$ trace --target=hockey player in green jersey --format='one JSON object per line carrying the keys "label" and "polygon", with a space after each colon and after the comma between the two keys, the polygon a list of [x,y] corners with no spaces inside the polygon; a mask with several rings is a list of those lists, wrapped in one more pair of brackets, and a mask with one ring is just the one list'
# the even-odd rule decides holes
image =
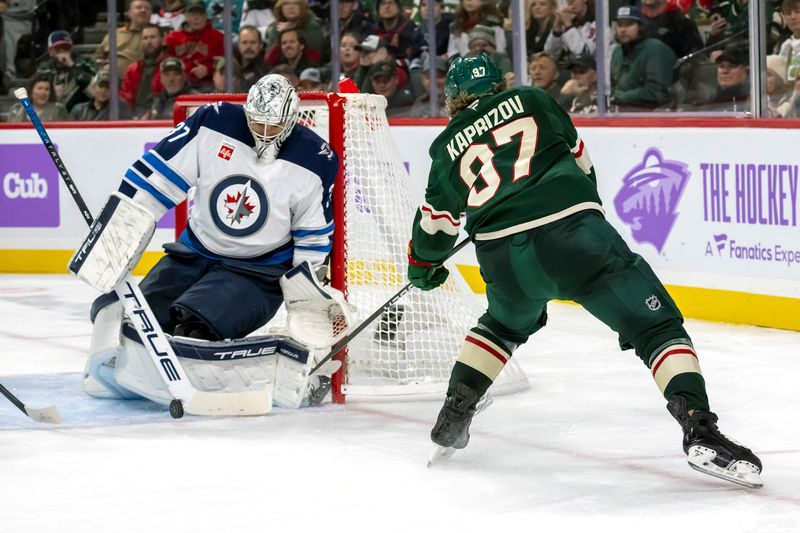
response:
{"label": "hockey player in green jersey", "polygon": [[467,214],[465,229],[473,241],[487,293],[488,309],[466,336],[449,381],[447,396],[431,434],[438,455],[449,455],[469,443],[469,427],[477,405],[517,347],[546,324],[549,299],[574,300],[616,332],[622,349],[632,349],[650,370],[672,414],[684,429],[683,447],[693,468],[745,486],[761,487],[761,462],[750,450],[727,439],[717,428],[717,416],[710,411],[705,384],[691,339],[683,327],[683,316],[644,258],[632,252],[614,228],[605,220],[591,160],[568,115],[547,94],[533,87],[506,88],[500,72],[489,56],[456,59],[448,71],[445,92],[452,120],[430,147],[432,163],[425,199],[415,216],[409,248],[409,282],[426,291],[441,285],[449,275],[443,264],[455,244],[463,214]]}

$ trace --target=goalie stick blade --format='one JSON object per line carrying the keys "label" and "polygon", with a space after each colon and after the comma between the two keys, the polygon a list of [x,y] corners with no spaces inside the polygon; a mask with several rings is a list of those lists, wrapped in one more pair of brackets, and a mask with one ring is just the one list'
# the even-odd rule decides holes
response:
{"label": "goalie stick blade", "polygon": [[453,456],[456,453],[457,449],[452,447],[445,447],[435,444],[434,449],[427,463],[427,467],[430,467],[436,464],[440,464],[448,462]]}
{"label": "goalie stick blade", "polygon": [[216,416],[255,416],[270,413],[272,406],[272,396],[266,391],[253,391],[233,393],[220,393],[200,391],[195,391],[188,402],[183,405],[186,413],[195,415]]}
{"label": "goalie stick blade", "polygon": [[48,406],[40,409],[28,407],[25,408],[25,413],[32,419],[39,422],[55,424],[59,424],[62,422],[62,418],[56,406]]}
{"label": "goalie stick blade", "polygon": [[750,488],[759,488],[763,487],[763,483],[755,466],[743,461],[739,461],[729,468],[723,468],[714,463],[713,460],[716,456],[715,452],[703,447],[697,446],[689,449],[688,462],[693,469],[706,474]]}

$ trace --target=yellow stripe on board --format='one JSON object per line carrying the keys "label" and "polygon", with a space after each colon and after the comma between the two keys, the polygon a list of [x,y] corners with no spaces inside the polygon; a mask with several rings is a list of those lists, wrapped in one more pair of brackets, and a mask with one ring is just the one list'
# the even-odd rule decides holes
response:
{"label": "yellow stripe on board", "polygon": [[698,319],[760,326],[800,331],[800,299],[712,289],[667,285],[667,289],[685,316]]}
{"label": "yellow stripe on board", "polygon": [[[800,299],[746,293],[734,291],[667,285],[667,289],[686,317],[713,321],[752,325],[800,331]],[[66,273],[66,266],[72,254],[70,250],[0,250],[0,273]],[[477,266],[458,264],[458,268],[471,289],[476,293],[485,294],[485,286]],[[134,270],[134,275],[145,275],[164,253],[147,251]],[[384,278],[394,284],[402,280],[392,266],[384,265],[372,279],[361,281],[368,283]],[[369,265],[356,265],[356,270],[362,270]]]}
{"label": "yellow stripe on board", "polygon": [[[800,331],[800,299],[723,290],[670,285],[665,286],[686,317],[697,319],[740,324],[745,324]],[[456,265],[472,290],[477,293],[485,294],[485,285],[477,267],[472,265]]]}
{"label": "yellow stripe on board", "polygon": [[[0,250],[0,273],[37,273],[58,274],[67,273],[67,266],[74,251],[64,250]],[[144,276],[164,254],[160,252],[146,251],[134,271],[134,275]]]}

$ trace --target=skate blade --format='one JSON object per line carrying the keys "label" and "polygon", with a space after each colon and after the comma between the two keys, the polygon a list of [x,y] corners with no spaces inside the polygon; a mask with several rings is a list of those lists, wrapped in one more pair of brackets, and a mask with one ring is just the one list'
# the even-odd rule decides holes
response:
{"label": "skate blade", "polygon": [[439,464],[447,462],[452,458],[455,453],[456,453],[457,449],[452,447],[445,447],[435,444],[434,449],[427,463],[427,467],[430,467],[435,464]]}
{"label": "skate blade", "polygon": [[716,455],[712,450],[691,448],[689,452],[688,463],[694,469],[700,472],[731,482],[750,488],[759,488],[763,487],[763,483],[755,467],[743,461],[738,462],[737,464],[727,469],[720,467],[712,462]]}

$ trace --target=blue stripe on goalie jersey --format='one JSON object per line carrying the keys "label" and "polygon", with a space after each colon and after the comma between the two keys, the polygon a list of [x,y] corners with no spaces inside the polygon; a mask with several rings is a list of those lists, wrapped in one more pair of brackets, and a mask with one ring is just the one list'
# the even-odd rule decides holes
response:
{"label": "blue stripe on goalie jersey", "polygon": [[290,241],[271,251],[259,256],[252,258],[234,258],[221,256],[212,252],[202,245],[192,232],[190,227],[187,227],[181,234],[179,238],[180,242],[198,254],[209,259],[224,262],[233,262],[246,263],[251,265],[264,266],[276,265],[291,261],[293,254],[294,247],[292,242]]}
{"label": "blue stripe on goalie jersey", "polygon": [[185,193],[187,193],[191,185],[185,181],[186,180],[166,164],[151,150],[145,153],[142,158],[146,163],[150,165],[153,169],[164,177]]}
{"label": "blue stripe on goalie jersey", "polygon": [[321,236],[326,235],[333,232],[335,226],[333,222],[327,226],[323,228],[317,229],[300,229],[291,231],[293,237],[299,238],[309,236]]}
{"label": "blue stripe on goalie jersey", "polygon": [[157,144],[153,149],[165,162],[171,159],[195,138],[201,127],[205,127],[239,141],[251,147],[255,146],[255,142],[248,128],[245,115],[241,106],[228,103],[219,102],[212,104],[207,104],[201,107],[185,120],[183,127],[174,130]]}
{"label": "blue stripe on goalie jersey", "polygon": [[296,250],[301,250],[317,252],[321,252],[328,253],[332,248],[332,244],[328,243],[330,244],[324,245],[313,246],[309,245],[307,246],[299,245],[295,245],[294,248]]}
{"label": "blue stripe on goalie jersey", "polygon": [[125,172],[125,178],[134,186],[139,189],[148,193],[156,199],[168,209],[173,208],[176,204],[166,196],[160,192],[153,186],[135,172],[132,167]]}

